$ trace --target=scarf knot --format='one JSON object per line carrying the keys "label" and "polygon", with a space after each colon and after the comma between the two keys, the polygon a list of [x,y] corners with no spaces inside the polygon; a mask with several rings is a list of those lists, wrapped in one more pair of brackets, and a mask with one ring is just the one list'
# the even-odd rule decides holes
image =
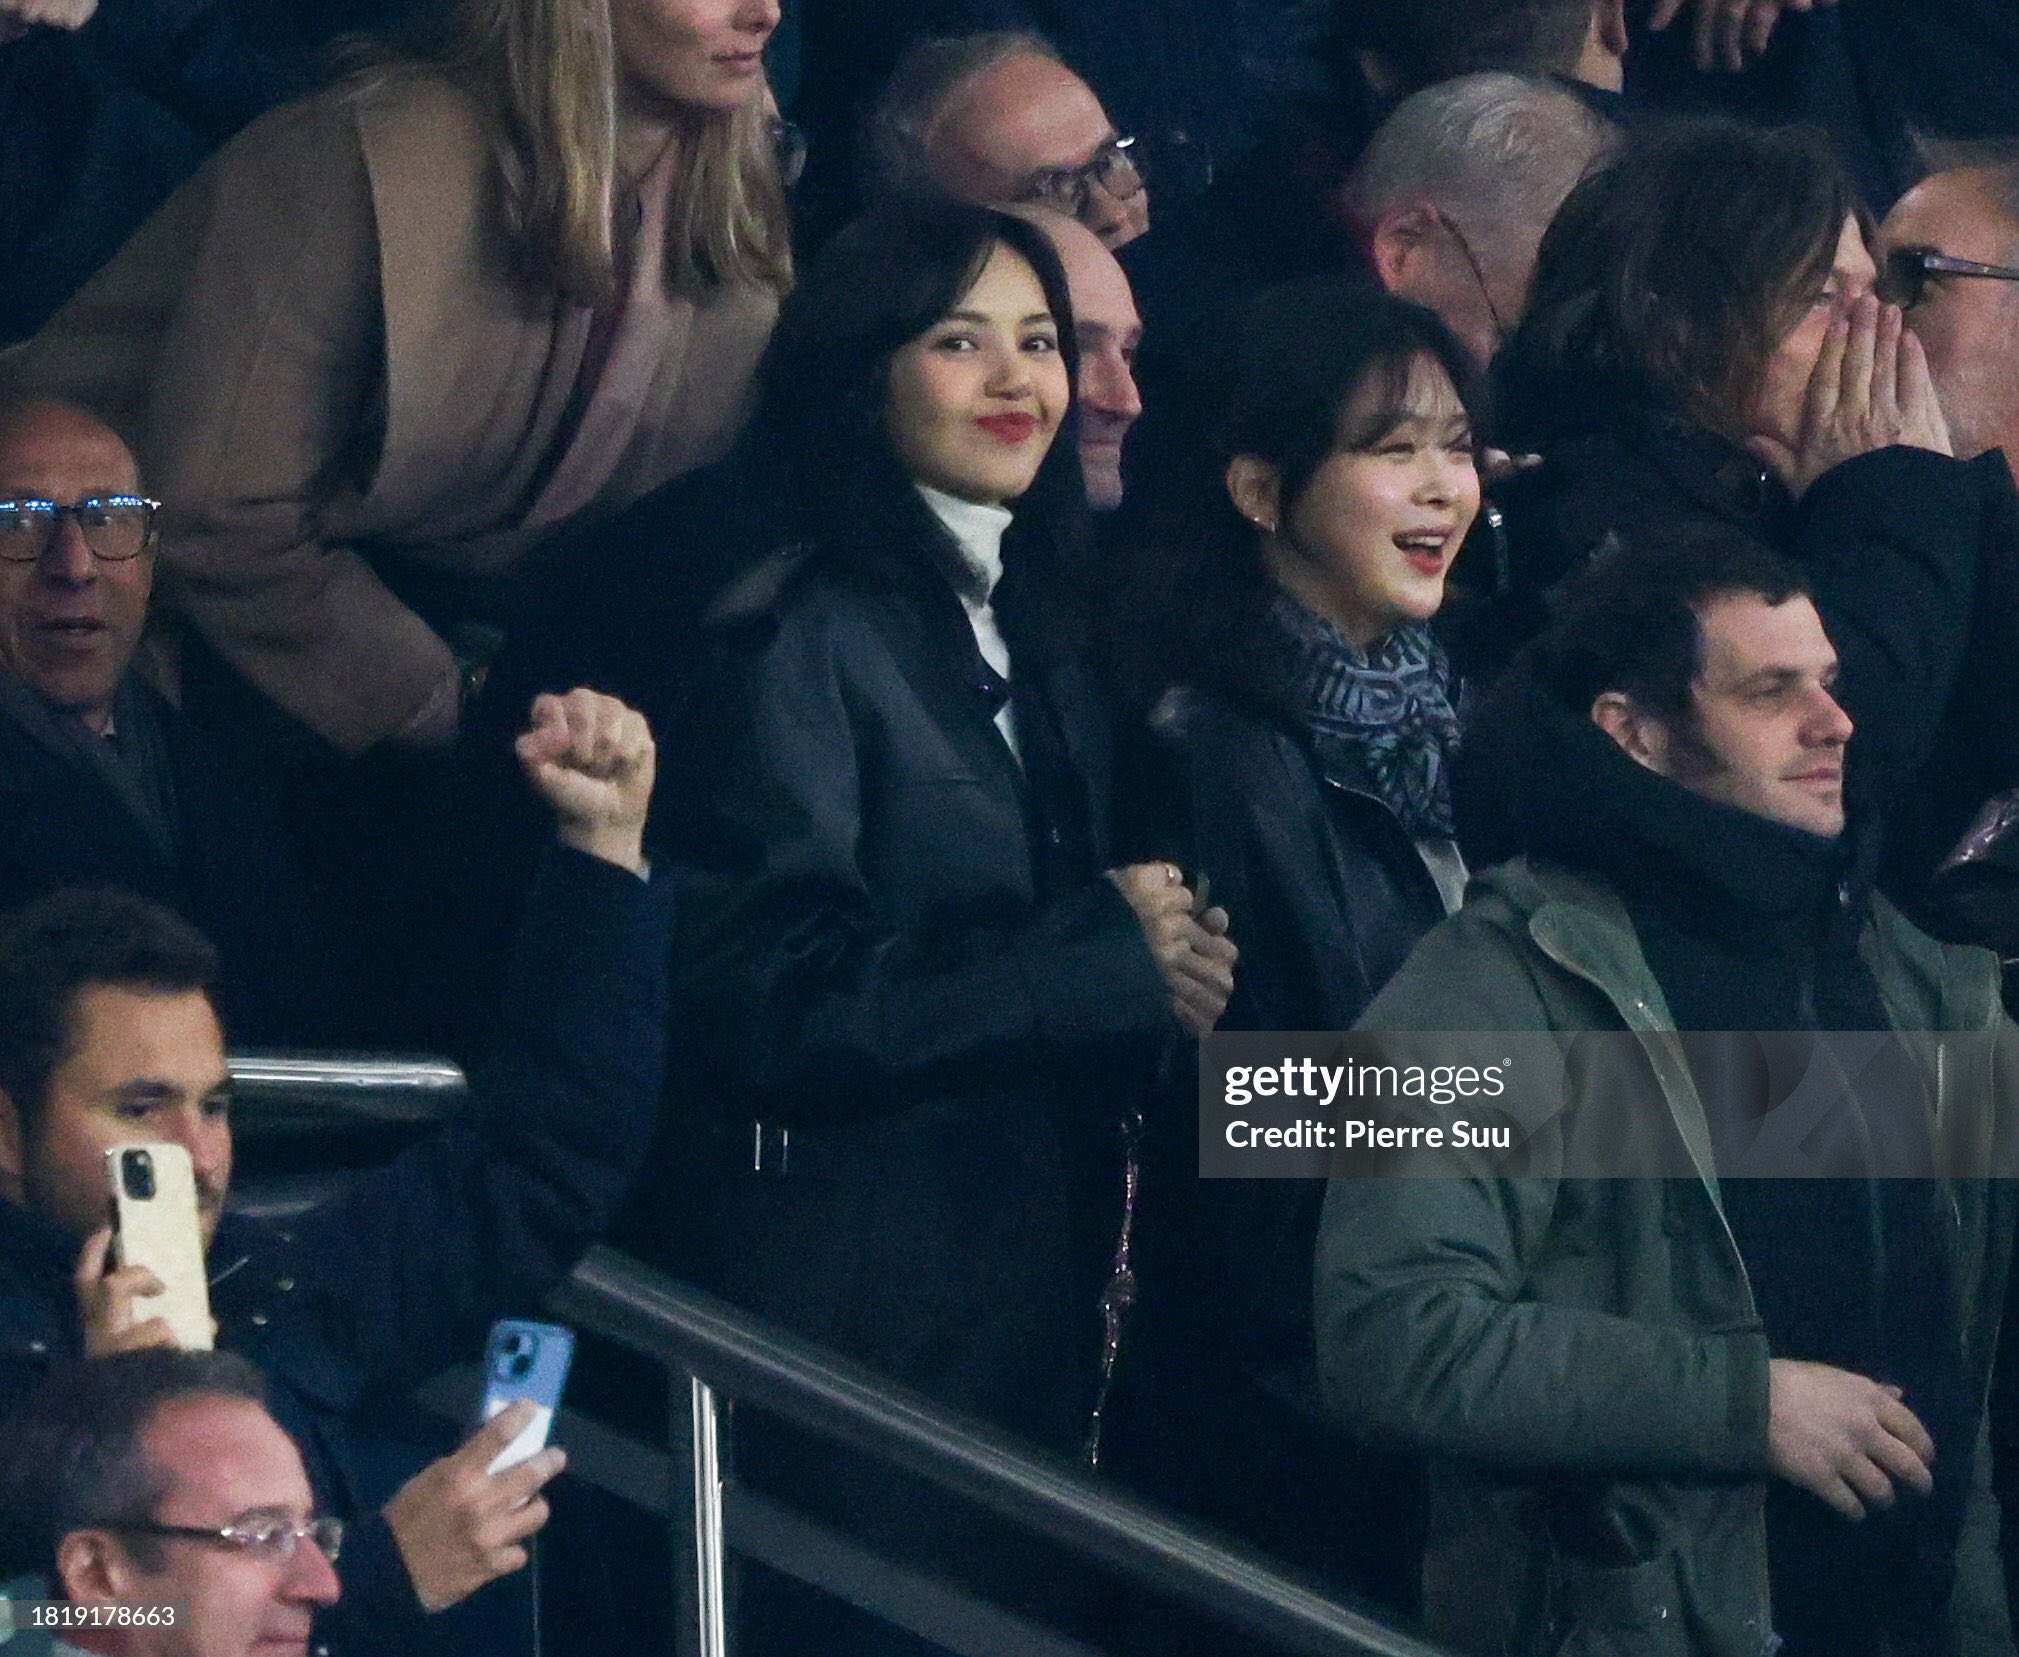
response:
{"label": "scarf knot", "polygon": [[1452,699],[1452,675],[1448,658],[1425,624],[1402,626],[1362,652],[1334,624],[1280,594],[1271,603],[1270,618],[1291,649],[1291,685],[1297,711],[1327,776],[1378,795],[1413,839],[1451,838],[1454,832],[1448,765],[1459,744],[1459,722]]}

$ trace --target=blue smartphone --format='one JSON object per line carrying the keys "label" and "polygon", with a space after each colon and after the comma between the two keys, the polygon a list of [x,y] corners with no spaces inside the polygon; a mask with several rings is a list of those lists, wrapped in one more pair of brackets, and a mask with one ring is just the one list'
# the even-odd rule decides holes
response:
{"label": "blue smartphone", "polygon": [[485,1380],[476,1424],[482,1426],[516,1400],[527,1399],[537,1406],[535,1418],[499,1453],[487,1470],[494,1474],[523,1461],[545,1447],[573,1357],[574,1335],[562,1326],[505,1318],[494,1324],[488,1337],[484,1362]]}

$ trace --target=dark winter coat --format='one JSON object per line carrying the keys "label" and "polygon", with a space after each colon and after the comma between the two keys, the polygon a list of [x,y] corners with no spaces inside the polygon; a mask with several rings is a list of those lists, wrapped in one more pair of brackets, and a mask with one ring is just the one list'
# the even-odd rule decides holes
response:
{"label": "dark winter coat", "polygon": [[[1775,1355],[1809,1357],[1768,1290],[1820,1278],[1854,1309],[1885,1303],[1886,1272],[1808,1231],[1822,1258],[1788,1249],[1768,1189],[1734,1193],[1717,1166],[1719,1094],[1704,1095],[1678,1034],[1713,1005],[1799,1028],[1851,1027],[1845,1008],[1902,1032],[1977,1032],[1974,1041],[1907,1044],[1930,1130],[1943,1135],[1973,1112],[2010,1133],[2014,1058],[1988,954],[1938,945],[1859,887],[1832,844],[1696,796],[1634,763],[1586,718],[1527,690],[1522,663],[1475,718],[1459,794],[1462,827],[1491,802],[1490,838],[1511,860],[1475,879],[1463,910],[1427,936],[1363,1018],[1363,1029],[1403,1032],[1594,1031],[1629,1034],[1665,1110],[1651,1128],[1684,1151],[1694,1179],[1453,1177],[1336,1180],[1328,1194],[1318,1250],[1316,1310],[1321,1371],[1348,1429],[1434,1458],[1424,1612],[1433,1634],[1462,1652],[1512,1654],[1632,1650],[1692,1657],[1761,1657],[1815,1612],[1812,1579],[1769,1578],[1768,1364]],[[1936,1498],[1902,1503],[1900,1541],[1934,1538],[1933,1611],[1910,1639],[1860,1629],[1876,1650],[2010,1654],[1984,1412],[2013,1232],[2010,1182],[1954,1177],[1925,1209],[1950,1298],[1922,1322],[1955,1343],[1947,1355],[1921,1351],[1902,1378],[1938,1440]],[[1567,1122],[1622,1085],[1615,1047],[1591,1048],[1562,1074]],[[1879,1198],[1880,1181],[1830,1181],[1835,1191],[1785,1192],[1811,1219]],[[1915,1254],[1902,1236],[1873,1257],[1889,1270]],[[1906,1605],[1905,1572],[1887,1572],[1884,1593]]]}
{"label": "dark winter coat", "polygon": [[[1108,719],[1034,564],[1043,553],[1011,529],[995,606],[1012,658],[1013,688],[985,663],[942,561],[951,556],[920,508],[916,537],[892,541],[844,525],[778,549],[718,604],[686,731],[672,743],[694,820],[675,824],[684,868],[679,997],[694,1036],[693,1125],[720,1153],[703,1199],[713,1280],[744,1303],[938,1398],[1062,1447],[1076,1438],[1078,1392],[1099,1328],[1082,1276],[1071,1201],[1174,1032],[1168,997],[1133,914],[1110,881]],[[1014,706],[1021,764],[993,721],[1006,693]],[[1090,1210],[1118,1217],[1118,1178]]]}
{"label": "dark winter coat", "polygon": [[[458,1650],[445,1620],[425,1619],[379,1508],[394,1491],[386,1481],[412,1473],[359,1417],[450,1365],[479,1355],[489,1322],[503,1313],[536,1314],[542,1296],[611,1220],[648,1143],[664,1070],[667,925],[662,888],[577,852],[556,852],[534,888],[493,1063],[477,1077],[469,1112],[445,1130],[282,1226],[227,1213],[210,1250],[212,1308],[224,1347],[251,1359],[270,1379],[274,1412],[301,1444],[321,1504],[350,1521],[342,1564],[343,1598],[320,1632],[336,1655]],[[0,1413],[20,1402],[51,1362],[78,1349],[78,1320],[71,1279],[78,1245],[32,1215],[0,1201]]]}
{"label": "dark winter coat", "polygon": [[[1311,1318],[1312,1258],[1325,1186],[1322,1181],[1200,1178],[1196,1076],[1188,1064],[1151,1118],[1142,1199],[1140,1292],[1118,1471],[1151,1493],[1398,1615],[1413,1610],[1421,1508],[1421,1467],[1369,1453],[1341,1437],[1320,1406]],[[1283,698],[1247,675],[1238,687],[1173,691],[1155,713],[1156,782],[1141,845],[1207,882],[1240,951],[1233,994],[1219,1030],[1347,1030],[1446,908],[1417,848],[1384,801],[1327,772]]]}
{"label": "dark winter coat", "polygon": [[[1152,848],[1210,882],[1211,901],[1230,915],[1230,934],[1240,950],[1235,989],[1219,1030],[1347,1030],[1445,910],[1437,885],[1414,844],[1384,801],[1327,773],[1293,720],[1259,696],[1186,689],[1166,698],[1155,719],[1168,754],[1172,786]],[[1188,1193],[1209,1234],[1196,1238],[1198,1268],[1223,1285],[1231,1272],[1246,1285],[1238,1295],[1199,1309],[1204,1325],[1218,1332],[1237,1319],[1251,1355],[1300,1368],[1309,1361],[1309,1257],[1323,1189],[1290,1180],[1198,1182],[1194,1165]]]}
{"label": "dark winter coat", "polygon": [[2001,456],[1964,462],[1914,448],[1893,447],[1848,460],[1818,478],[1798,503],[1742,450],[1664,410],[1632,387],[1591,383],[1572,376],[1523,378],[1516,364],[1502,387],[1509,443],[1543,454],[1544,465],[1500,488],[1518,590],[1543,592],[1611,541],[1627,545],[1650,527],[1692,523],[1725,524],[1754,534],[1803,565],[1842,665],[1836,695],[1857,726],[1849,754],[1852,802],[1887,822],[1884,889],[1910,904],[1988,794],[2019,781],[2019,711],[2012,699],[2019,669],[2009,617],[2019,598],[2019,503]]}
{"label": "dark winter coat", "polygon": [[65,886],[117,886],[174,909],[199,928],[221,954],[219,1010],[232,1041],[242,1045],[309,1045],[328,1038],[329,1003],[307,893],[287,847],[279,812],[218,744],[152,691],[135,683],[132,691],[151,708],[179,824],[181,845],[171,852],[154,840],[107,779],[76,756],[47,745],[16,721],[0,715],[0,910]]}

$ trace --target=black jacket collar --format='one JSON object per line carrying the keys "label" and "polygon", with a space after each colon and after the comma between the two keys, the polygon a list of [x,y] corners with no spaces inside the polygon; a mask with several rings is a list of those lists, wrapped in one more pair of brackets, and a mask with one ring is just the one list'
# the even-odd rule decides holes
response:
{"label": "black jacket collar", "polygon": [[1481,706],[1458,760],[1456,784],[1461,843],[1473,868],[1525,853],[1605,878],[1626,894],[1654,888],[1743,927],[1781,926],[1840,904],[1861,913],[1869,896],[1872,837],[1863,827],[1830,841],[1700,796],[1635,762],[1588,719],[1573,714],[1535,683],[1529,660],[1522,658]]}

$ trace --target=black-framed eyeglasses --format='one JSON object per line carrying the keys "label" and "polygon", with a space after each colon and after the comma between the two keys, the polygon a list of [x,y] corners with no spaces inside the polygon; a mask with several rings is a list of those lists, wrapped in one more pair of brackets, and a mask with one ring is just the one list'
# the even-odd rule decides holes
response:
{"label": "black-framed eyeglasses", "polygon": [[1496,352],[1507,343],[1510,332],[1494,300],[1482,266],[1469,240],[1456,222],[1442,210],[1432,207],[1431,212],[1436,222],[1450,236],[1460,252],[1478,288],[1494,330]]}
{"label": "black-framed eyeglasses", "polygon": [[1898,248],[1888,254],[1877,287],[1878,298],[1910,310],[1925,301],[1931,281],[1937,277],[1960,277],[2019,282],[2019,269],[1964,259],[1927,248]]}
{"label": "black-framed eyeglasses", "polygon": [[1073,168],[1050,169],[1034,176],[1018,197],[1020,201],[1048,206],[1078,220],[1087,211],[1092,188],[1097,185],[1115,201],[1126,201],[1141,192],[1147,183],[1143,159],[1135,136],[1115,135],[1105,140],[1085,163]]}
{"label": "black-framed eyeglasses", "polygon": [[35,563],[46,555],[66,517],[76,524],[89,552],[102,562],[128,562],[149,549],[154,539],[154,521],[161,502],[137,495],[94,496],[66,505],[39,498],[0,499],[0,562]]}
{"label": "black-framed eyeglasses", "polygon": [[277,1565],[292,1561],[302,1541],[312,1541],[332,1565],[338,1560],[346,1527],[341,1520],[322,1516],[298,1525],[279,1519],[236,1521],[217,1527],[190,1527],[151,1522],[132,1522],[106,1527],[123,1533],[185,1539],[226,1547]]}

